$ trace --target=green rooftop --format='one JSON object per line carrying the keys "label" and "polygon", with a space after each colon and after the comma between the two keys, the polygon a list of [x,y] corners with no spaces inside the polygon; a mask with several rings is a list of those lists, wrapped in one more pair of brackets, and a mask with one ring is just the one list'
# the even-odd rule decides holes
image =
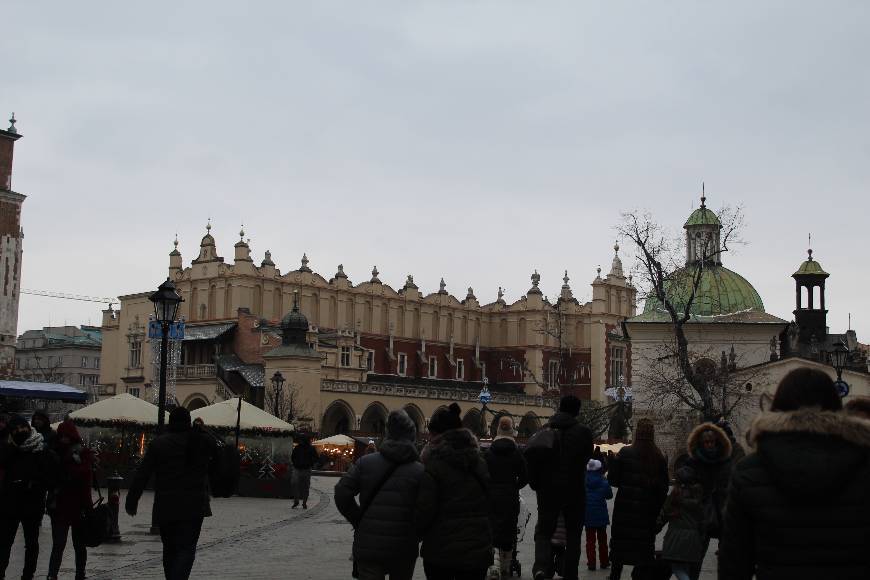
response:
{"label": "green rooftop", "polygon": [[702,205],[701,207],[693,211],[684,225],[684,227],[702,225],[714,225],[719,226],[721,223],[716,213]]}
{"label": "green rooftop", "polygon": [[[759,294],[747,280],[738,274],[722,266],[705,266],[701,278],[696,295],[691,308],[691,314],[698,316],[720,316],[746,311],[765,312],[763,302]],[[690,295],[697,266],[689,266],[676,271],[673,276],[666,284],[665,291],[669,298],[679,310],[683,309]],[[644,309],[644,314],[651,314],[660,311],[664,312],[664,307],[656,297],[652,296],[647,298]]]}
{"label": "green rooftop", "polygon": [[810,275],[829,276],[829,274],[824,271],[820,263],[812,258],[812,250],[808,251],[809,256],[807,260],[803,262],[797,271],[793,274],[794,276],[803,275]]}

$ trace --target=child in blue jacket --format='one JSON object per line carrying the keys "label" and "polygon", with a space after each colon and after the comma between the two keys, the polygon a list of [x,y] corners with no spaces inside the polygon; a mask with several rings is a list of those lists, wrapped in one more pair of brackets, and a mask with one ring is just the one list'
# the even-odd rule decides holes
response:
{"label": "child in blue jacket", "polygon": [[586,488],[586,512],[585,516],[586,546],[588,570],[596,570],[596,538],[598,545],[598,551],[601,570],[609,567],[607,527],[610,523],[607,501],[613,497],[612,488],[603,473],[601,462],[592,458],[587,465]]}

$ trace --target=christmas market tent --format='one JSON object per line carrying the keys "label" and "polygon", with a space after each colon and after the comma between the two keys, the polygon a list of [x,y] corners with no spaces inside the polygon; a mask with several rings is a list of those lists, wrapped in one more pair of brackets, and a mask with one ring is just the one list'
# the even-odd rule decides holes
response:
{"label": "christmas market tent", "polygon": [[[239,424],[242,432],[257,432],[261,434],[270,434],[276,436],[290,436],[295,428],[290,424],[253,405],[242,400],[241,412]],[[239,398],[234,398],[201,408],[191,412],[192,419],[201,418],[207,428],[215,428],[221,431],[235,429],[237,423]]]}
{"label": "christmas market tent", "polygon": [[339,434],[315,441],[312,443],[320,454],[322,467],[325,471],[334,472],[346,472],[356,455],[356,447],[357,441],[353,438],[343,434]]}
{"label": "christmas market tent", "polygon": [[[158,416],[158,407],[128,393],[122,393],[70,413],[70,417],[76,424],[108,426],[125,424],[156,425]],[[163,416],[168,420],[168,413]]]}
{"label": "christmas market tent", "polygon": [[341,434],[333,435],[333,436],[318,440],[313,442],[313,446],[347,447],[353,447],[356,442],[354,438]]}

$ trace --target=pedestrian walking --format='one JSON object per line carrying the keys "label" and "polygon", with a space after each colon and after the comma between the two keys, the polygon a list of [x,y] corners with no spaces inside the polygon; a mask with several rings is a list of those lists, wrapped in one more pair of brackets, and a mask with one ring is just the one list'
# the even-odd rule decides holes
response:
{"label": "pedestrian walking", "polygon": [[672,573],[679,580],[690,580],[693,571],[704,558],[708,541],[706,536],[704,520],[704,491],[693,469],[687,465],[677,469],[675,484],[671,490],[660,513],[658,521],[658,529],[662,529],[666,524],[668,528],[664,538],[661,558],[670,564]]}
{"label": "pedestrian walking", "polygon": [[291,453],[291,462],[293,466],[293,478],[294,500],[292,510],[298,507],[301,499],[303,509],[307,509],[307,503],[310,492],[310,486],[312,470],[319,458],[316,450],[311,443],[310,438],[306,433],[300,436],[298,443]]}
{"label": "pedestrian walking", "polygon": [[668,492],[669,482],[667,461],[655,443],[655,427],[650,419],[640,419],[637,424],[633,443],[621,449],[611,461],[608,476],[610,485],[618,488],[614,504],[611,532],[611,580],[620,580],[623,566],[627,564],[633,565],[632,580],[647,580],[653,573],[656,531],[656,521]]}
{"label": "pedestrian walking", "polygon": [[182,407],[175,407],[169,415],[168,432],[153,440],[133,478],[126,500],[126,512],[132,516],[136,515],[139,501],[149,479],[154,475],[154,494],[156,523],[159,527],[163,550],[163,567],[166,580],[186,580],[190,575],[196,557],[196,548],[204,518],[211,516],[208,488],[208,478],[209,466],[216,454],[216,443],[207,435],[193,430],[189,411]]}
{"label": "pedestrian walking", "polygon": [[391,580],[411,580],[418,555],[418,542],[414,526],[414,512],[423,469],[416,446],[416,426],[404,410],[396,410],[389,414],[386,426],[386,434],[379,451],[362,456],[336,484],[334,492],[336,507],[354,528],[353,554],[357,578],[361,580],[384,580],[388,575]]}
{"label": "pedestrian walking", "polygon": [[483,580],[492,561],[492,542],[489,517],[489,475],[485,460],[481,456],[477,439],[468,429],[462,428],[459,406],[453,403],[449,409],[439,408],[430,419],[429,430],[431,437],[421,456],[425,469],[421,481],[416,507],[416,521],[418,534],[422,539],[421,554],[427,580]]}
{"label": "pedestrian walking", "polygon": [[802,368],[791,371],[781,381],[772,400],[770,412],[763,413],[754,420],[747,437],[751,451],[735,468],[725,507],[723,533],[719,545],[719,579],[726,580],[812,579],[865,580],[870,577],[870,456],[870,420],[842,412],[842,402],[831,379],[824,370]]}
{"label": "pedestrian walking", "polygon": [[529,441],[526,451],[530,484],[536,492],[538,508],[538,521],[535,531],[535,559],[533,567],[534,580],[552,575],[552,565],[553,559],[551,541],[560,512],[564,515],[567,534],[563,577],[567,580],[574,580],[578,578],[582,529],[585,522],[585,497],[586,467],[593,451],[592,435],[589,429],[578,421],[581,403],[578,398],[570,395],[561,398],[558,412],[553,415],[546,427]]}
{"label": "pedestrian walking", "polygon": [[48,572],[48,580],[57,580],[68,538],[71,530],[75,559],[75,580],[83,580],[86,576],[87,551],[82,513],[93,506],[91,491],[93,480],[94,459],[91,451],[83,446],[78,430],[72,420],[67,419],[58,427],[56,452],[58,456],[60,466],[57,484],[51,498],[48,511],[51,519],[52,547]]}
{"label": "pedestrian walking", "polygon": [[25,544],[25,556],[21,579],[32,580],[37,566],[39,551],[39,528],[45,511],[47,491],[55,485],[57,465],[54,453],[46,448],[42,434],[31,427],[25,418],[16,415],[11,418],[9,424],[9,439],[0,448],[0,468],[5,473],[0,488],[0,578],[4,577],[18,528],[22,526]]}
{"label": "pedestrian walking", "polygon": [[[710,538],[720,538],[724,506],[733,467],[732,456],[733,444],[725,431],[713,423],[702,423],[693,429],[687,440],[687,454],[677,460],[677,467],[685,465],[691,467],[704,491],[703,503],[704,509],[704,551],[706,555]],[[691,580],[699,580],[703,556],[691,569]]]}
{"label": "pedestrian walking", "polygon": [[520,507],[519,491],[528,484],[526,462],[514,439],[515,432],[513,419],[509,416],[504,416],[499,419],[496,436],[484,456],[486,461],[490,477],[490,519],[493,537],[493,545],[496,551],[495,565],[501,578],[508,578],[510,574],[510,567],[517,536],[517,524]]}
{"label": "pedestrian walking", "polygon": [[51,420],[46,410],[42,409],[36,409],[31,416],[31,426],[42,435],[45,448],[51,450],[55,450],[56,434],[51,427]]}
{"label": "pedestrian walking", "polygon": [[590,459],[587,464],[586,485],[586,510],[585,517],[586,549],[588,569],[592,571],[596,569],[596,542],[598,550],[598,561],[602,570],[609,567],[609,558],[607,532],[607,527],[610,523],[607,500],[613,498],[613,492],[610,484],[604,474],[604,469],[600,460]]}

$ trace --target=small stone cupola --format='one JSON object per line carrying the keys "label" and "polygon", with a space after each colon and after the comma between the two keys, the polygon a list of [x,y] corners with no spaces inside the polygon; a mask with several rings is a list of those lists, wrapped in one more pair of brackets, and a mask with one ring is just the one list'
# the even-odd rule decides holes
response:
{"label": "small stone cupola", "polygon": [[199,256],[192,262],[193,264],[216,261],[223,261],[223,258],[217,255],[215,239],[211,234],[212,225],[209,218],[206,227],[207,233],[201,240]]}
{"label": "small stone cupola", "polygon": [[[801,264],[799,268],[792,276],[795,280],[796,286],[796,308],[794,312],[795,320],[800,329],[800,340],[807,343],[814,335],[819,341],[827,335],[825,296],[825,283],[829,275],[813,257],[813,250],[808,248],[808,259]],[[815,298],[816,288],[819,288],[819,300],[817,304]]]}
{"label": "small stone cupola", "polygon": [[293,294],[293,306],[290,312],[284,316],[281,322],[282,340],[282,345],[285,346],[295,345],[307,347],[307,333],[309,329],[309,324],[305,315],[300,312],[298,302],[299,298],[297,289]]}
{"label": "small stone cupola", "polygon": [[722,226],[717,214],[706,207],[706,198],[702,186],[701,206],[692,213],[684,225],[686,232],[686,265],[721,266],[721,232]]}
{"label": "small stone cupola", "polygon": [[245,239],[245,232],[243,224],[239,232],[240,239],[234,246],[235,254],[233,259],[237,262],[252,262],[251,253],[249,244]]}

